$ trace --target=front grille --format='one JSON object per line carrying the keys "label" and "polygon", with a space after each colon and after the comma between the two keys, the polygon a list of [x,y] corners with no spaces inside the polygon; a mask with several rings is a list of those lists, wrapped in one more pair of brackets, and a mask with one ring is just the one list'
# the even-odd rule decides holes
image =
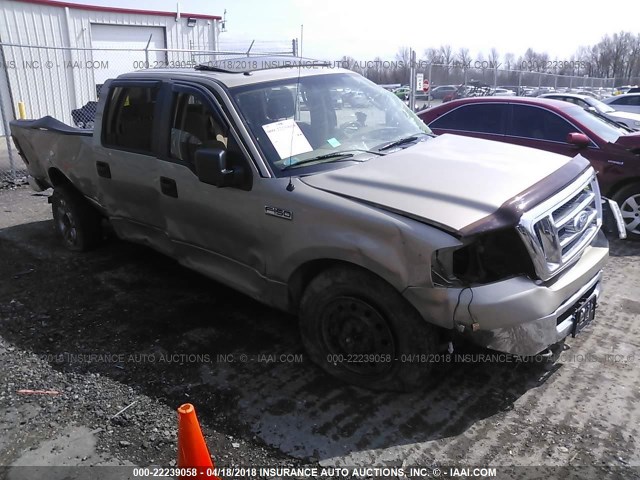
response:
{"label": "front grille", "polygon": [[594,171],[590,168],[568,187],[528,212],[524,213],[518,226],[518,230],[532,258],[538,276],[543,280],[548,280],[573,263],[596,235],[602,224],[602,213],[599,189]]}

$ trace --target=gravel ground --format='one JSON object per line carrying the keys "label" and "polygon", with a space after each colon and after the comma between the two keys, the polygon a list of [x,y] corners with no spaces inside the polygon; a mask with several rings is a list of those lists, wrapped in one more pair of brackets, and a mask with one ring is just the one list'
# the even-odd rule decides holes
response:
{"label": "gravel ground", "polygon": [[[299,342],[296,320],[203,277],[146,248],[112,239],[86,255],[67,252],[54,237],[46,195],[19,188],[0,190],[0,466],[0,478],[132,478],[130,465],[176,465],[176,408],[184,402],[194,403],[214,461],[223,466],[340,467],[404,466],[406,474],[411,466],[497,467],[497,478],[640,478],[640,374],[640,243],[614,241],[605,279],[605,290],[595,325],[568,343],[558,362],[549,369],[514,362],[458,363],[442,366],[432,385],[416,394],[373,393],[337,383],[308,362]],[[19,389],[55,390],[58,395],[24,395]],[[463,472],[442,468],[443,477],[464,478]]]}

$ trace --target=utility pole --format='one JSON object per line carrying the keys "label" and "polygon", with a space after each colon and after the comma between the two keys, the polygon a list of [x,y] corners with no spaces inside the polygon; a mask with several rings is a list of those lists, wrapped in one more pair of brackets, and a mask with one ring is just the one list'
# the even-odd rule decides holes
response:
{"label": "utility pole", "polygon": [[409,100],[409,107],[413,113],[415,109],[415,104],[416,82],[416,54],[414,50],[410,48],[410,80],[409,87],[410,85]]}

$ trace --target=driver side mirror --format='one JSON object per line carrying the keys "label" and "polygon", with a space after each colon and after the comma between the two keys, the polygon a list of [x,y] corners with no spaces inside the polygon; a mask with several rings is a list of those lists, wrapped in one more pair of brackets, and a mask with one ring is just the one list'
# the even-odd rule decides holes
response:
{"label": "driver side mirror", "polygon": [[567,143],[575,146],[580,148],[584,148],[588,146],[591,142],[589,138],[583,133],[574,132],[567,135]]}
{"label": "driver side mirror", "polygon": [[240,186],[243,182],[243,173],[242,169],[238,167],[234,169],[230,168],[230,163],[228,159],[228,153],[225,149],[217,148],[203,148],[195,151],[195,170],[199,180],[204,183],[213,185],[220,188],[227,187]]}

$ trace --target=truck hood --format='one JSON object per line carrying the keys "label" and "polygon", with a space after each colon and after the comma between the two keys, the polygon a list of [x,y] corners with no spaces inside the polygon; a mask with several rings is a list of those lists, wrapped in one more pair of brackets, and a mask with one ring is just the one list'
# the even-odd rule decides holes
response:
{"label": "truck hood", "polygon": [[432,224],[462,236],[517,223],[522,211],[547,198],[572,181],[581,172],[590,167],[588,162],[580,156],[572,158],[535,149],[486,140],[445,134],[400,151],[345,168],[303,177],[302,181],[312,187],[363,202]]}

